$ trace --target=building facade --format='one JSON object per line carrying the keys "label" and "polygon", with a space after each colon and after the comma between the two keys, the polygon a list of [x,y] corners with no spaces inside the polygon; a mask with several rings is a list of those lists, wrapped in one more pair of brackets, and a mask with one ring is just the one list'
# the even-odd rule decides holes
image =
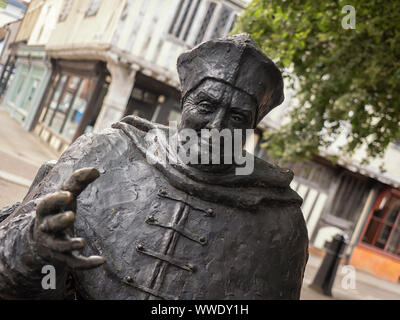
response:
{"label": "building facade", "polygon": [[15,73],[16,53],[19,45],[16,41],[16,37],[22,21],[22,19],[8,23],[1,28],[2,38],[1,44],[0,67],[0,95],[3,95],[7,88],[8,84],[12,79]]}
{"label": "building facade", "polygon": [[[54,70],[50,84],[47,88],[38,113],[34,130],[40,137],[60,152],[80,135],[85,132],[102,130],[126,115],[134,114],[150,120],[166,124],[180,118],[180,97],[179,84],[176,68],[177,57],[184,51],[203,41],[227,35],[232,29],[238,13],[242,8],[244,3],[239,0],[232,1],[218,0],[112,0],[86,0],[80,1],[64,0],[56,24],[45,47],[47,55],[53,60]],[[73,106],[80,100],[69,95],[66,83],[71,80],[64,76],[82,78],[82,83],[90,81],[90,94],[84,107]],[[73,115],[78,108],[81,115],[76,117]],[[74,124],[68,125],[71,120]]]}
{"label": "building facade", "polygon": [[351,260],[351,264],[359,268],[396,283],[400,281],[400,190],[389,187],[383,187],[380,191],[374,202],[372,207],[366,216],[365,222],[357,240],[357,243],[352,253]]}
{"label": "building facade", "polygon": [[24,1],[9,0],[5,1],[0,1],[0,50],[1,54],[0,59],[0,95],[2,95],[7,88],[9,82],[12,78],[14,74],[16,58],[15,54],[20,42],[17,38],[18,32],[20,28],[21,21],[24,16],[27,6],[27,5]]}
{"label": "building facade", "polygon": [[59,1],[54,1],[32,0],[23,19],[16,35],[15,42],[18,45],[14,53],[15,65],[15,70],[13,78],[5,95],[2,104],[2,108],[8,110],[11,115],[24,126],[27,130],[31,130],[35,125],[37,113],[39,107],[44,93],[52,74],[52,65],[45,51],[45,45],[49,38],[50,33],[56,22],[54,18],[59,11],[61,6]]}
{"label": "building facade", "polygon": [[11,22],[22,19],[25,13],[25,11],[27,7],[27,3],[23,1],[11,0],[4,0],[0,1],[0,27],[1,27]]}

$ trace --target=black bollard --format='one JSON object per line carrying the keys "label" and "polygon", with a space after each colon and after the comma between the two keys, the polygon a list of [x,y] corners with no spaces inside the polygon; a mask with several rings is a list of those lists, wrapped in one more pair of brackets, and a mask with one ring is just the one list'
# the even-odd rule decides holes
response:
{"label": "black bollard", "polygon": [[318,292],[328,296],[333,296],[331,291],[335,278],[340,260],[343,256],[344,250],[347,244],[346,238],[340,234],[336,234],[331,241],[325,244],[326,250],[326,254],[320,267],[310,287],[311,288]]}

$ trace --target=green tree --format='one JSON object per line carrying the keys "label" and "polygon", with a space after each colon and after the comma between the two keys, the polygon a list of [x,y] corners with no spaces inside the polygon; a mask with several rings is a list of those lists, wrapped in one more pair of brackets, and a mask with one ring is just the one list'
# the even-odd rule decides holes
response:
{"label": "green tree", "polygon": [[[365,0],[349,3],[349,1],[271,0],[253,0],[239,17],[234,33],[241,32],[248,32],[261,47],[266,55],[275,61],[279,67],[285,70],[284,75],[293,87],[295,76],[298,84],[297,96],[301,102],[291,110],[291,121],[277,132],[269,132],[264,136],[267,140],[266,147],[271,156],[287,160],[303,160],[318,152],[318,147],[328,147],[343,129],[341,124],[345,123],[349,128],[343,152],[350,154],[364,143],[367,147],[367,157],[381,156],[389,143],[400,138],[400,19],[399,1],[395,0]],[[349,13],[342,13],[342,8],[346,5],[351,5],[355,8],[356,18],[356,29],[343,29],[342,20]]]}

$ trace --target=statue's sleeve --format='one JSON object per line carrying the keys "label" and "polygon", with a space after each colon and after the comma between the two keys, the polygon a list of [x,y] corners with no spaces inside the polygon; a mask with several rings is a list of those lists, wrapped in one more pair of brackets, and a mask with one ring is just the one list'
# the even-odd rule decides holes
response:
{"label": "statue's sleeve", "polygon": [[[44,266],[46,262],[40,259],[35,253],[32,243],[32,230],[34,223],[34,203],[28,203],[20,214],[11,218],[6,222],[2,223],[16,211],[21,206],[22,202],[18,202],[10,206],[4,207],[0,212],[0,298],[33,298],[38,296],[38,291],[41,292],[41,280],[43,276],[40,266]],[[36,175],[26,195],[25,199],[44,178],[55,165],[55,161],[49,161],[41,166]],[[15,284],[24,282],[26,284],[21,286],[15,286]],[[31,275],[29,280],[25,278],[27,274]]]}
{"label": "statue's sleeve", "polygon": [[[35,215],[34,211],[24,213],[21,212],[18,216],[12,217],[0,224],[0,299],[27,299],[54,298],[62,295],[63,285],[57,286],[55,290],[44,290],[42,286],[42,280],[45,274],[42,274],[42,268],[50,263],[44,260],[36,253],[32,237]],[[58,274],[58,282],[60,282],[63,274]]]}
{"label": "statue's sleeve", "polygon": [[22,202],[18,202],[13,205],[3,208],[0,212],[0,299],[6,299],[25,298],[29,299],[55,297],[62,294],[62,290],[54,290],[51,293],[43,290],[41,282],[45,274],[42,273],[42,268],[49,263],[39,257],[36,253],[32,235],[35,217],[35,209],[37,200],[26,201],[33,195],[35,189],[43,180],[54,166],[56,161],[49,161],[42,165],[38,171],[27,193]]}
{"label": "statue's sleeve", "polygon": [[[106,134],[86,134],[77,139],[62,155],[55,165],[38,171],[42,176],[37,178],[20,205],[16,206],[2,216],[6,216],[0,223],[0,299],[18,299],[25,298],[32,299],[61,298],[64,292],[67,270],[66,266],[56,262],[43,260],[37,253],[33,237],[33,231],[36,214],[36,207],[41,198],[60,189],[62,184],[75,170],[86,167],[97,167],[104,154],[110,154],[108,148],[118,142],[118,134],[113,128]],[[42,269],[47,265],[54,265],[57,277],[55,290],[43,290],[42,281],[46,274]]]}

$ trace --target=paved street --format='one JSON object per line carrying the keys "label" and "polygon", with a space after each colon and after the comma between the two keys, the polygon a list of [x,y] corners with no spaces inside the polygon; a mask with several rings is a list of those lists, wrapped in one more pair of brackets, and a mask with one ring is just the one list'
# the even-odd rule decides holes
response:
{"label": "paved street", "polygon": [[3,207],[14,203],[21,200],[25,195],[28,189],[27,187],[21,186],[17,184],[6,181],[0,178],[0,208],[4,208]]}
{"label": "paved street", "polygon": [[[41,164],[49,160],[57,159],[58,156],[35,135],[26,131],[13,119],[4,111],[0,109],[0,207],[12,204],[22,199],[26,193],[30,184]],[[343,289],[341,286],[342,275],[340,273],[341,267],[339,267],[338,274],[333,290],[333,297],[327,297],[316,292],[308,287],[311,283],[316,273],[321,262],[321,258],[316,256],[310,256],[306,271],[301,299],[306,300],[347,299],[400,299],[400,284],[396,284],[383,280],[377,278],[357,270],[357,276],[356,289]]]}
{"label": "paved street", "polygon": [[22,199],[26,193],[30,184],[34,178],[37,171],[43,163],[49,160],[56,159],[58,156],[36,136],[32,133],[28,133],[18,122],[10,117],[4,110],[0,110],[0,207],[12,204]]}
{"label": "paved street", "polygon": [[333,297],[327,297],[315,291],[309,287],[315,276],[322,261],[321,257],[310,255],[305,274],[301,297],[302,300],[400,300],[400,284],[393,283],[373,276],[362,271],[356,270],[356,280],[355,289],[348,289],[342,288],[342,281],[344,274],[342,274],[342,266],[339,266],[337,274],[332,291]]}

